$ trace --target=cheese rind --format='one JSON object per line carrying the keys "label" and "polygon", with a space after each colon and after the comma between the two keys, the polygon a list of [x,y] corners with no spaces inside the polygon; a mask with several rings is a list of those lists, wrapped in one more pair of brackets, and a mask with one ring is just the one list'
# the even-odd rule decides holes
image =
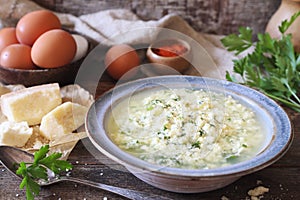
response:
{"label": "cheese rind", "polygon": [[23,89],[18,91],[5,94],[1,96],[1,107],[3,114],[7,117],[9,121],[17,122],[26,121],[30,125],[35,125],[40,123],[43,116],[59,105],[61,104],[62,100],[59,85],[56,83],[52,84],[46,84]]}
{"label": "cheese rind", "polygon": [[3,145],[8,145],[18,147],[23,147],[29,139],[31,136],[33,132],[33,129],[29,127],[27,122],[18,122],[20,123],[6,121],[0,124],[0,144]]}
{"label": "cheese rind", "polygon": [[2,95],[10,92],[10,90],[6,87],[5,87],[2,85],[0,85],[0,95]]}
{"label": "cheese rind", "polygon": [[59,106],[54,109],[42,118],[41,124],[40,127],[40,134],[44,136],[46,138],[50,140],[53,140],[62,136],[71,133],[78,128],[84,123],[86,113],[87,113],[88,108],[79,104],[70,102],[65,102]]}

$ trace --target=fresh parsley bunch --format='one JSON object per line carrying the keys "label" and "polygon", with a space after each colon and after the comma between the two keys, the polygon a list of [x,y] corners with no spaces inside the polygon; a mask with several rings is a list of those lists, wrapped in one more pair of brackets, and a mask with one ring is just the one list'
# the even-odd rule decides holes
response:
{"label": "fresh parsley bunch", "polygon": [[281,33],[281,38],[277,39],[272,39],[268,33],[261,34],[257,34],[257,42],[254,42],[252,36],[252,29],[247,27],[241,27],[239,30],[239,34],[231,34],[221,39],[221,41],[228,51],[233,51],[237,55],[254,46],[254,51],[242,58],[237,60],[233,60],[234,64],[234,72],[240,75],[243,80],[239,82],[236,77],[227,72],[226,79],[230,81],[244,84],[257,89],[272,98],[299,112],[300,112],[300,99],[298,95],[300,86],[300,58],[299,54],[295,52],[291,39],[292,35],[285,33],[290,26],[300,14],[300,12],[296,12],[289,20],[284,20],[278,28]]}
{"label": "fresh parsley bunch", "polygon": [[27,200],[33,200],[35,196],[39,195],[39,193],[41,189],[40,185],[36,182],[40,179],[43,179],[47,181],[48,177],[47,170],[48,169],[52,171],[56,174],[58,174],[64,171],[72,169],[72,165],[68,162],[64,160],[59,160],[60,157],[61,159],[62,154],[60,153],[52,153],[51,155],[47,155],[49,151],[49,145],[46,145],[42,147],[41,146],[40,150],[34,153],[34,158],[33,163],[28,163],[22,162],[20,163],[16,173],[24,178],[23,179],[20,185],[20,189],[26,188],[26,194]]}

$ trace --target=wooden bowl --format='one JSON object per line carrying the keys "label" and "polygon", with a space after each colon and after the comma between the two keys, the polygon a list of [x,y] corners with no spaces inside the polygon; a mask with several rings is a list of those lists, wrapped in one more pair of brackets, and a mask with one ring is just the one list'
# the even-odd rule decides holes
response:
{"label": "wooden bowl", "polygon": [[65,85],[73,83],[76,77],[76,75],[84,58],[83,58],[78,61],[67,65],[62,67],[50,69],[43,69],[25,70],[8,68],[0,66],[0,81],[5,84],[21,84],[25,86],[30,86],[49,83],[56,82],[60,84],[61,85]]}

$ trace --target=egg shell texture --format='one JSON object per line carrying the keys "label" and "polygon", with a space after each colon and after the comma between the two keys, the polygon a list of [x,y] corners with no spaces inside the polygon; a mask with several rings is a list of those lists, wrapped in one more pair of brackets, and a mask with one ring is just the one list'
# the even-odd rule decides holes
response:
{"label": "egg shell texture", "polygon": [[38,37],[47,31],[54,29],[58,29],[61,28],[61,24],[59,19],[53,12],[45,10],[37,10],[39,11],[34,11],[27,14],[22,17],[18,22],[16,28],[16,34],[17,38],[20,43],[30,45],[31,47]]}
{"label": "egg shell texture", "polygon": [[18,41],[16,37],[16,28],[12,27],[6,27],[8,28],[4,28],[0,30],[0,54],[2,50],[6,47],[12,44],[17,44],[18,42]]}
{"label": "egg shell texture", "polygon": [[59,29],[54,29],[56,30],[51,30],[46,32],[40,36],[32,46],[31,56],[34,63],[38,66],[42,68],[55,68],[63,66],[71,62],[74,57],[76,53],[76,43],[73,37],[67,32],[63,30]]}
{"label": "egg shell texture", "polygon": [[87,54],[89,46],[87,39],[80,35],[76,34],[72,34],[73,37],[76,43],[77,48],[76,53],[72,61],[72,63],[77,61],[84,57]]}
{"label": "egg shell texture", "polygon": [[138,55],[134,48],[126,44],[117,44],[119,45],[112,46],[107,52],[105,58],[105,64],[107,68],[107,71],[110,76],[116,80],[120,79],[124,74],[138,66],[140,64],[140,60]]}
{"label": "egg shell texture", "polygon": [[0,65],[4,67],[10,68],[21,69],[34,69],[34,65],[31,59],[31,47],[27,45],[21,44],[12,44],[3,49],[0,56]]}

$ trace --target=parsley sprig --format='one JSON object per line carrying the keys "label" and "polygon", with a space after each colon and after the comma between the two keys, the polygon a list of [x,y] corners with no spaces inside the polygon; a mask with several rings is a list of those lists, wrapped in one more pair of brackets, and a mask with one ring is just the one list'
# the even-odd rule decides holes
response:
{"label": "parsley sprig", "polygon": [[39,195],[41,189],[40,185],[36,181],[42,179],[47,181],[48,177],[47,170],[51,170],[57,175],[64,171],[72,169],[72,165],[68,162],[64,160],[59,160],[63,154],[55,152],[50,155],[47,155],[49,151],[49,145],[45,145],[40,148],[40,150],[34,153],[34,159],[32,163],[28,163],[22,162],[20,163],[16,173],[24,178],[20,184],[20,189],[26,188],[26,194],[27,200],[33,200],[35,196]]}
{"label": "parsley sprig", "polygon": [[241,59],[233,60],[234,66],[233,70],[243,78],[240,82],[235,76],[228,73],[227,71],[226,79],[230,81],[244,84],[257,89],[274,99],[299,112],[300,112],[300,99],[298,95],[300,86],[300,56],[294,49],[291,39],[292,35],[286,33],[287,30],[300,14],[300,12],[296,12],[289,20],[284,20],[278,28],[282,36],[278,39],[271,38],[270,33],[257,34],[256,43],[253,39],[252,34],[253,32],[251,28],[247,27],[243,27],[239,28],[239,34],[231,34],[221,39],[221,41],[228,51],[233,51],[237,55],[238,55],[251,47],[255,47],[253,51],[242,58]]}

